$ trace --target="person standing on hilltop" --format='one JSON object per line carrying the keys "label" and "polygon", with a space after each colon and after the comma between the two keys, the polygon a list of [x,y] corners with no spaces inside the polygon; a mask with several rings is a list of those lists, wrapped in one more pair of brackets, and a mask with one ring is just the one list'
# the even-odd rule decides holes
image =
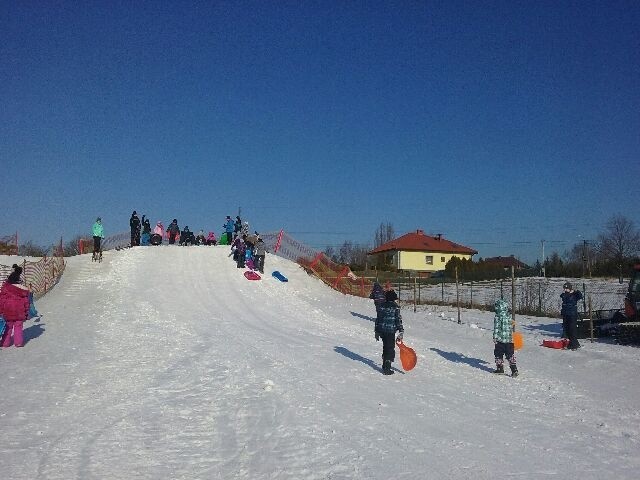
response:
{"label": "person standing on hilltop", "polygon": [[180,234],[180,229],[178,225],[177,219],[174,218],[170,225],[167,228],[167,233],[169,237],[169,244],[175,244],[176,237]]}
{"label": "person standing on hilltop", "polygon": [[140,241],[140,235],[141,223],[136,211],[134,210],[132,214],[130,219],[131,241],[130,243],[131,247],[139,245]]}
{"label": "person standing on hilltop", "polygon": [[101,250],[101,242],[104,237],[104,229],[101,221],[101,217],[97,217],[96,221],[92,227],[92,234],[94,242],[93,251],[94,256],[98,255]]}

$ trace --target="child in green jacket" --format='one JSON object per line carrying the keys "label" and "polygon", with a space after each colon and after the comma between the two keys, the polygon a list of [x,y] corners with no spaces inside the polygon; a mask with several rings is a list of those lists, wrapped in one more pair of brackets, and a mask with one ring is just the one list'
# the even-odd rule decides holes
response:
{"label": "child in green jacket", "polygon": [[494,350],[494,354],[496,366],[494,373],[500,374],[504,373],[504,363],[503,356],[507,358],[513,377],[518,376],[518,370],[516,364],[516,359],[514,351],[513,334],[513,325],[507,304],[503,299],[497,299],[494,305],[495,309],[493,336],[493,340],[495,345]]}

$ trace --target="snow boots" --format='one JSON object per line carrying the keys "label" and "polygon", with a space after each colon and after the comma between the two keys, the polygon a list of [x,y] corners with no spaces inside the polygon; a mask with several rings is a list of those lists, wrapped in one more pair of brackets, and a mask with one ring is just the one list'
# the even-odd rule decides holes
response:
{"label": "snow boots", "polygon": [[500,365],[497,365],[495,371],[494,369],[493,373],[498,374],[504,374],[504,367],[502,364],[498,364]]}
{"label": "snow boots", "polygon": [[382,369],[382,373],[385,375],[390,375],[394,373],[392,369],[391,368],[391,361],[389,360],[384,360],[383,362]]}
{"label": "snow boots", "polygon": [[518,375],[518,371],[517,368],[515,364],[511,364],[510,367],[512,375],[510,376],[515,377],[519,376]]}

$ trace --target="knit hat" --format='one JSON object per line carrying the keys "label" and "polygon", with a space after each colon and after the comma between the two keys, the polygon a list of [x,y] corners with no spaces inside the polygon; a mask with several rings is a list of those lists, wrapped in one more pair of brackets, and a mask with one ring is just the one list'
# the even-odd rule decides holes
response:
{"label": "knit hat", "polygon": [[564,289],[572,290],[573,288],[572,289],[572,284],[568,282],[565,282],[563,286],[563,290]]}
{"label": "knit hat", "polygon": [[9,275],[7,279],[8,283],[13,284],[21,283],[20,282],[20,274],[21,276],[23,270],[22,267],[18,266],[17,264],[13,264],[12,269],[13,267],[13,272]]}
{"label": "knit hat", "polygon": [[398,299],[396,292],[393,290],[389,290],[385,292],[385,300],[388,301],[394,301]]}

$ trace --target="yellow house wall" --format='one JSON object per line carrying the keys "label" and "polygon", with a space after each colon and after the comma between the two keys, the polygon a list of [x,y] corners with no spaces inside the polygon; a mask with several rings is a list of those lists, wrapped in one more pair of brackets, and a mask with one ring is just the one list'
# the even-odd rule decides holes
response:
{"label": "yellow house wall", "polygon": [[[456,257],[463,259],[470,260],[473,255],[465,254],[458,254],[431,252],[401,251],[395,253],[394,258],[396,267],[401,270],[410,270],[434,272],[435,271],[444,270],[446,264],[451,258]],[[427,256],[433,256],[433,264],[427,264],[426,259]]]}

